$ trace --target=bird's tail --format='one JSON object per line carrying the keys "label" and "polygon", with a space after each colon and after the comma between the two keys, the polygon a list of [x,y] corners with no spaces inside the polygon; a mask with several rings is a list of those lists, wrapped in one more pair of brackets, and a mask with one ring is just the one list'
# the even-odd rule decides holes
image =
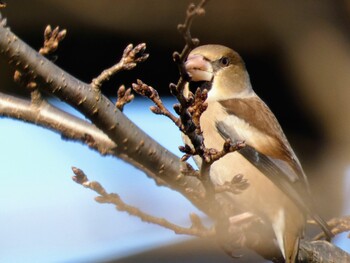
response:
{"label": "bird's tail", "polygon": [[303,228],[305,220],[303,215],[298,216],[294,215],[294,217],[290,216],[293,215],[281,209],[275,218],[273,223],[273,227],[278,244],[283,255],[286,263],[293,263],[296,261],[299,249],[299,244],[301,236],[302,236]]}
{"label": "bird's tail", "polygon": [[300,237],[298,236],[289,236],[291,237],[285,236],[284,240],[284,244],[285,262],[288,263],[295,263],[296,261],[299,249],[299,247]]}

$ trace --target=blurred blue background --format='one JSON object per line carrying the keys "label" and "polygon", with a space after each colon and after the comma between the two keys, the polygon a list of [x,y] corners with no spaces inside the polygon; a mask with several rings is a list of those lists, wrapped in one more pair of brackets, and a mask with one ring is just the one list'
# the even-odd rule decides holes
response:
{"label": "blurred blue background", "polygon": [[[45,129],[14,120],[2,118],[0,122],[1,169],[0,176],[0,230],[0,262],[92,262],[110,257],[117,258],[172,242],[178,242],[185,238],[160,227],[145,223],[123,212],[116,211],[112,205],[101,205],[94,201],[95,193],[73,182],[71,167],[75,166],[84,170],[90,180],[97,180],[110,192],[116,192],[128,203],[136,206],[151,214],[165,217],[172,221],[185,226],[189,226],[188,213],[198,211],[179,194],[164,187],[157,187],[154,182],[141,172],[124,162],[110,157],[103,157],[79,143],[63,141],[59,135]],[[125,112],[132,120],[163,145],[179,155],[177,148],[181,143],[180,134],[175,126],[165,117],[153,115],[149,110],[150,102],[140,99],[126,106]],[[73,111],[62,105],[65,110]]]}

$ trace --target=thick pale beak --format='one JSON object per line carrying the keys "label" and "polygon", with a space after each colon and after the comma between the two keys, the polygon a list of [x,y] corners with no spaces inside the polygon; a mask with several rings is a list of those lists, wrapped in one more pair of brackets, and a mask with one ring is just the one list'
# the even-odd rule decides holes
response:
{"label": "thick pale beak", "polygon": [[199,55],[189,55],[187,60],[185,63],[185,67],[190,76],[192,81],[211,81],[213,78],[213,69],[211,63],[204,58],[203,56]]}

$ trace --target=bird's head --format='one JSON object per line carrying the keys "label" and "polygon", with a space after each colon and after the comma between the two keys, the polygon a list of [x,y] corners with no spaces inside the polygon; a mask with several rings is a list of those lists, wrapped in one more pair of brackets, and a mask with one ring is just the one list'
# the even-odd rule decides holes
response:
{"label": "bird's head", "polygon": [[191,85],[208,89],[208,100],[223,100],[231,98],[245,97],[250,95],[252,91],[248,74],[246,70],[244,62],[238,53],[227,47],[220,45],[204,45],[196,48],[190,53],[185,64],[186,69],[191,78]]}

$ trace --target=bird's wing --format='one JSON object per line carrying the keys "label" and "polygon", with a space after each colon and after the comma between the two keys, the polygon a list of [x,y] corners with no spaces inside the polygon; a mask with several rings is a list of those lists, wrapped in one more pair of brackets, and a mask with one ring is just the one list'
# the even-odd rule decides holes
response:
{"label": "bird's wing", "polygon": [[[272,157],[265,152],[260,151],[258,147],[255,147],[254,143],[251,143],[252,140],[246,139],[246,147],[238,151],[242,155],[265,175],[272,181],[281,189],[287,193],[295,202],[301,205],[305,203],[304,201],[300,199],[300,195],[304,192],[307,187],[300,178],[286,161]],[[216,124],[217,129],[221,136],[225,139],[230,139],[231,141],[240,140],[245,140],[241,137],[237,137],[237,133],[235,129],[231,125],[227,125],[226,121],[221,121]],[[298,191],[301,187],[302,191]]]}
{"label": "bird's wing", "polygon": [[[256,96],[255,97],[240,99],[232,99],[221,101],[219,102],[229,114],[227,118],[217,125],[218,131],[223,135],[221,136],[229,138],[232,140],[245,140],[247,144],[260,153],[265,155],[271,159],[288,177],[291,182],[298,182],[303,184],[307,187],[307,180],[305,175],[299,162],[283,132],[276,118],[264,102]],[[232,118],[237,118],[243,122],[243,125],[232,125]],[[248,128],[255,131],[254,136],[252,136],[247,132]]]}
{"label": "bird's wing", "polygon": [[[220,102],[229,114],[225,119],[216,123],[216,127],[221,136],[225,139],[238,140],[245,140],[247,146],[238,152],[243,156],[266,176],[284,192],[288,195],[299,208],[306,213],[311,215],[318,223],[329,238],[333,236],[327,224],[318,214],[314,212],[311,196],[306,177],[299,162],[287,140],[277,120],[265,103],[257,97],[242,99],[231,99]],[[256,129],[258,136],[249,136],[249,132],[245,131],[247,127]],[[238,120],[243,123],[238,124]],[[239,125],[231,125],[235,123]]]}

